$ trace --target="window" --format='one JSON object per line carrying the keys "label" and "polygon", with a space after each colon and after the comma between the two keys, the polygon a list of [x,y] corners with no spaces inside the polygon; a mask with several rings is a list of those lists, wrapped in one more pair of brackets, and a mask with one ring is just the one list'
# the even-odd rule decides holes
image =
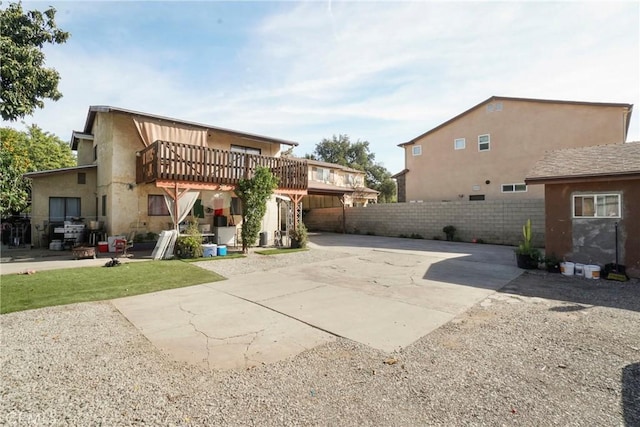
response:
{"label": "window", "polygon": [[584,195],[575,195],[573,198],[573,216],[577,218],[583,217],[592,218],[620,218],[620,194],[586,194]]}
{"label": "window", "polygon": [[77,176],[77,184],[86,184],[86,173],[78,173]]}
{"label": "window", "polygon": [[478,138],[478,150],[481,151],[488,151],[490,148],[490,137],[489,133],[484,135],[479,135]]}
{"label": "window", "polygon": [[332,182],[333,180],[333,173],[331,170],[327,168],[313,167],[313,176],[315,181],[322,182]]}
{"label": "window", "polygon": [[81,199],[74,197],[49,197],[49,222],[61,222],[74,217],[81,217]]}
{"label": "window", "polygon": [[148,216],[171,216],[169,211],[163,195],[148,195]]}
{"label": "window", "polygon": [[233,152],[237,152],[256,155],[261,155],[261,150],[258,148],[248,147],[235,145],[231,145],[230,147],[230,151]]}
{"label": "window", "polygon": [[242,213],[242,206],[241,199],[237,197],[232,197],[231,201],[230,210],[230,214],[233,215],[241,215]]}
{"label": "window", "polygon": [[502,191],[503,193],[512,192],[527,192],[527,185],[523,183],[519,183],[517,184],[503,184],[502,187]]}
{"label": "window", "polygon": [[456,150],[460,150],[465,149],[466,145],[466,141],[465,138],[459,138],[454,140],[454,149]]}
{"label": "window", "polygon": [[93,148],[93,151],[94,161],[98,160],[97,159],[97,146],[96,144]]}
{"label": "window", "polygon": [[469,201],[481,201],[485,200],[485,195],[470,195],[469,197]]}
{"label": "window", "polygon": [[415,156],[419,156],[422,154],[421,145],[416,145],[412,147],[412,155]]}

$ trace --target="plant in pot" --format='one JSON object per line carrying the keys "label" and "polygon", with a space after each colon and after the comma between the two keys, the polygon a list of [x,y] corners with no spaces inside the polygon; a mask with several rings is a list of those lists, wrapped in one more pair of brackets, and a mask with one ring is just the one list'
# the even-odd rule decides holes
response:
{"label": "plant in pot", "polygon": [[532,238],[531,221],[529,218],[523,226],[523,240],[519,245],[515,251],[516,252],[517,266],[524,269],[538,269],[538,262],[540,258],[540,254],[539,250],[533,247],[531,243]]}
{"label": "plant in pot", "polygon": [[443,232],[445,233],[447,242],[448,241],[453,241],[454,239],[455,234],[456,230],[456,227],[452,225],[448,225],[443,228]]}
{"label": "plant in pot", "polygon": [[181,258],[199,258],[203,256],[202,240],[202,236],[198,228],[198,222],[190,222],[185,230],[184,234],[177,238],[176,245],[177,255]]}
{"label": "plant in pot", "polygon": [[547,271],[551,273],[560,273],[561,271],[560,266],[561,260],[554,255],[556,254],[552,254],[545,257],[544,257],[543,261],[545,265]]}
{"label": "plant in pot", "polygon": [[291,248],[306,248],[308,240],[308,233],[306,228],[304,224],[300,222],[295,230],[291,230],[290,232]]}

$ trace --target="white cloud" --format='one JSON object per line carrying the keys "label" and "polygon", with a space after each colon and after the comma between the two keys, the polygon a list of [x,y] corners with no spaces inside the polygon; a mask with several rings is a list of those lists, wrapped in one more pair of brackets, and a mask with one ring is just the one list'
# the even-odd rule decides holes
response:
{"label": "white cloud", "polygon": [[[373,152],[393,173],[403,169],[403,153],[395,144],[409,140],[491,96],[505,96],[640,104],[640,13],[638,3],[448,2],[297,2],[276,4],[255,28],[234,28],[234,34],[248,35],[243,44],[219,57],[215,46],[229,40],[204,39],[206,46],[177,48],[167,43],[142,45],[134,27],[113,25],[114,38],[99,41],[74,37],[67,45],[48,51],[48,61],[62,73],[62,101],[49,103],[32,121],[66,138],[73,129],[82,128],[88,105],[107,104],[300,141],[299,154],[310,153],[322,138],[345,132],[355,139],[369,140]],[[65,12],[68,25],[83,19],[85,26],[99,25],[99,14],[84,15],[75,9],[75,3],[63,3],[69,10]],[[211,33],[199,33],[202,15],[194,28],[172,15],[173,27],[158,20],[157,26],[170,32],[188,28],[192,36],[211,37]],[[140,15],[154,19],[154,3],[136,4]],[[640,139],[639,116],[635,112],[630,137]],[[196,3],[207,17],[208,9],[219,3]],[[204,65],[188,62],[201,55]]]}

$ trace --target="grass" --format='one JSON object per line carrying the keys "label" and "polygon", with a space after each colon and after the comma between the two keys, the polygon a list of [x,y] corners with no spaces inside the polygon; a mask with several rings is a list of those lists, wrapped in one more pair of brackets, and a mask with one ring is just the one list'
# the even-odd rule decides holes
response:
{"label": "grass", "polygon": [[264,255],[273,255],[284,254],[303,251],[307,251],[309,249],[307,248],[273,248],[275,249],[270,249],[255,251],[257,254]]}
{"label": "grass", "polygon": [[2,275],[0,290],[0,314],[31,309],[74,303],[105,300],[224,280],[225,278],[217,274],[177,260],[126,263],[112,268],[98,267],[87,267],[44,271],[29,275]]}

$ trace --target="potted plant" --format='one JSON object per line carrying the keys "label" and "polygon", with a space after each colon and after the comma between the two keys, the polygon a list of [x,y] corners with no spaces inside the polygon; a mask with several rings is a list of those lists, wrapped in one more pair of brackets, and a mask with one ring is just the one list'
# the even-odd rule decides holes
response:
{"label": "potted plant", "polygon": [[540,257],[540,253],[538,249],[532,247],[531,241],[532,237],[531,225],[531,221],[529,218],[523,226],[523,240],[519,245],[515,251],[516,252],[517,266],[524,269],[537,269]]}
{"label": "potted plant", "polygon": [[561,260],[554,255],[556,254],[551,254],[551,255],[544,257],[543,261],[545,265],[547,271],[551,273],[560,273],[561,271],[560,266]]}
{"label": "potted plant", "polygon": [[454,236],[456,231],[456,227],[452,225],[448,225],[443,228],[443,232],[445,233],[447,242],[448,241],[452,241],[454,240]]}
{"label": "potted plant", "polygon": [[300,222],[295,230],[291,230],[290,232],[291,248],[305,248],[307,244],[308,240],[308,235],[307,230],[304,224]]}
{"label": "potted plant", "polygon": [[181,258],[199,258],[203,256],[202,236],[198,228],[198,222],[190,222],[185,230],[184,234],[177,237],[176,246],[177,255]]}

